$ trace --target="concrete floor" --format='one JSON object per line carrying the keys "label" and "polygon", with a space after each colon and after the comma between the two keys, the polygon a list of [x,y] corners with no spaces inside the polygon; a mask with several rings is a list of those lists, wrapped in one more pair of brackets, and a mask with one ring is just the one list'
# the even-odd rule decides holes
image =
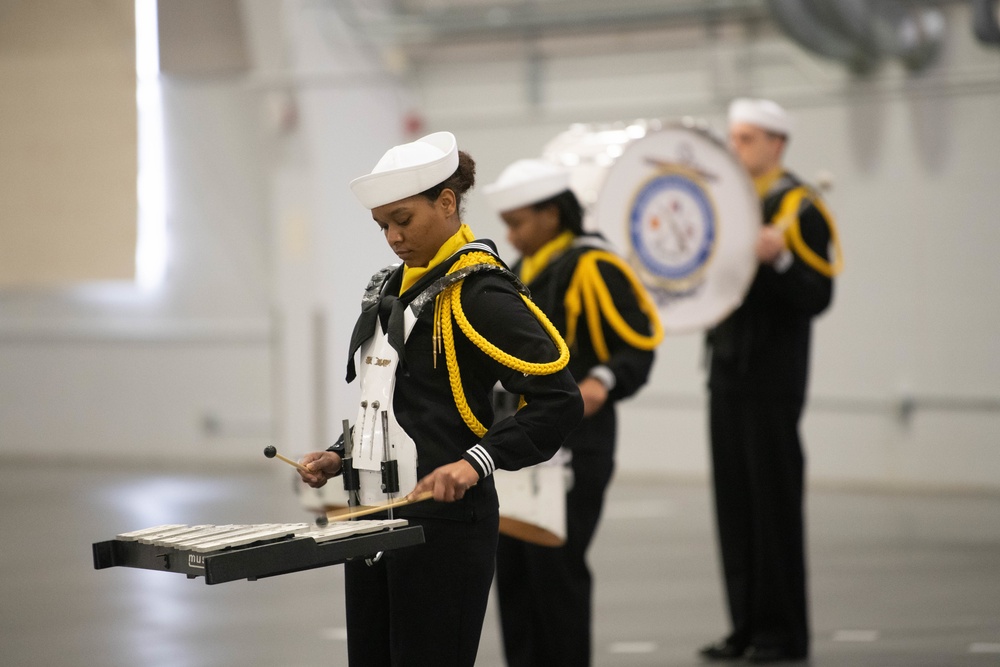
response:
{"label": "concrete floor", "polygon": [[[165,523],[259,523],[309,520],[293,491],[293,480],[281,464],[264,462],[255,469],[170,470],[161,465],[144,469],[57,468],[21,462],[0,464],[2,550],[0,554],[0,664],[15,666],[143,666],[198,667],[240,665],[295,667],[346,665],[343,601],[343,567],[336,566],[252,582],[241,581],[211,586],[176,574],[122,568],[92,570],[91,543],[112,538],[118,533]],[[813,489],[809,495],[811,587],[815,666],[895,666],[1000,665],[1000,495],[851,492]],[[695,649],[726,631],[707,487],[697,482],[617,480],[612,488],[606,515],[591,554],[597,585],[594,666],[682,666],[698,664]],[[478,665],[502,666],[495,611],[489,610]]]}

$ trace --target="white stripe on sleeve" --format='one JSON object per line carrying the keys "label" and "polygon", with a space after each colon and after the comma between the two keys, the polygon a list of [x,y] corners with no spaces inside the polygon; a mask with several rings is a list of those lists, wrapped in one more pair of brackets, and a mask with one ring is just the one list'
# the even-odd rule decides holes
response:
{"label": "white stripe on sleeve", "polygon": [[479,444],[478,444],[466,451],[480,466],[484,470],[485,474],[484,476],[489,476],[495,471],[496,466],[492,458],[484,448]]}

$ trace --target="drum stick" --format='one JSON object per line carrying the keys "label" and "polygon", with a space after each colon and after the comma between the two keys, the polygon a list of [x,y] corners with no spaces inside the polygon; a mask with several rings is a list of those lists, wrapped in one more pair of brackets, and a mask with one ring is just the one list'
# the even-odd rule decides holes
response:
{"label": "drum stick", "polygon": [[312,472],[305,466],[278,453],[274,446],[267,446],[264,450],[264,455],[268,458],[276,458],[291,465],[304,472],[312,474]]}
{"label": "drum stick", "polygon": [[328,511],[326,517],[328,521],[340,521],[373,514],[390,509],[420,502],[433,498],[433,491],[425,491],[412,498],[407,497],[387,503],[378,505],[361,507],[357,509],[343,510],[334,510]]}

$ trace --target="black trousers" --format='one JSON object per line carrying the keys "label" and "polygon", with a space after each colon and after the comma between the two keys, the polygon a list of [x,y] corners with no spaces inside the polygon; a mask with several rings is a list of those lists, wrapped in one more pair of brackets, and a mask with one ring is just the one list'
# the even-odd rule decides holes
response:
{"label": "black trousers", "polygon": [[563,547],[543,547],[501,535],[497,556],[497,595],[506,661],[509,667],[585,667],[591,664],[592,598],[593,581],[585,556],[600,520],[606,490],[612,477],[614,466],[613,453],[615,433],[614,413],[610,410],[607,418],[601,412],[592,419],[587,419],[567,441],[572,447],[585,437],[591,445],[573,449],[573,485],[567,495],[567,541]]}
{"label": "black trousers", "polygon": [[778,647],[797,653],[807,653],[809,648],[804,516],[804,458],[798,430],[804,399],[793,396],[763,396],[749,392],[712,390],[710,402],[710,432],[718,538],[732,629],[731,640],[736,643],[766,647]]}
{"label": "black trousers", "polygon": [[363,560],[348,561],[345,567],[349,665],[356,667],[474,667],[494,572],[499,517],[493,516],[472,522],[411,518],[409,523],[424,526],[425,544],[387,552],[371,567]]}

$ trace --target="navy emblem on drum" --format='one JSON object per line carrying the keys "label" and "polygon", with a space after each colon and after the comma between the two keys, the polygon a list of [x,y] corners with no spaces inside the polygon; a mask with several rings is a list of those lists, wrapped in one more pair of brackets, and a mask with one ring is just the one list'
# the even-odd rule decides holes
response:
{"label": "navy emblem on drum", "polygon": [[748,173],[722,141],[693,120],[679,123],[641,122],[626,127],[574,125],[546,147],[546,155],[563,164],[573,165],[573,187],[589,210],[584,224],[605,236],[612,247],[618,248],[657,304],[666,333],[690,333],[714,326],[740,305],[759,266],[753,248],[763,220],[760,202]]}
{"label": "navy emblem on drum", "polygon": [[671,295],[687,294],[702,283],[705,269],[713,256],[718,236],[717,216],[710,196],[695,174],[690,174],[685,170],[671,170],[658,174],[646,182],[634,197],[628,218],[628,235],[634,260],[653,288]]}

